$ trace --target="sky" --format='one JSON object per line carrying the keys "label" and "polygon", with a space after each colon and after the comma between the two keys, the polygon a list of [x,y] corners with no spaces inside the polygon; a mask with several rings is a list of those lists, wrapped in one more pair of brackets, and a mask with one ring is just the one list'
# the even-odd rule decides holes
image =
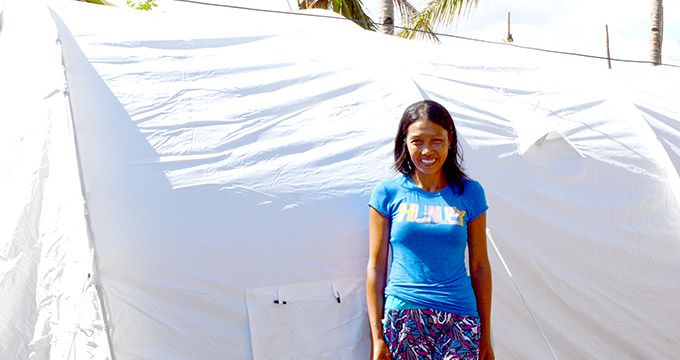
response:
{"label": "sky", "polygon": [[[519,45],[600,56],[606,56],[606,40],[605,23],[608,27],[610,55],[614,58],[649,61],[650,16],[652,0],[479,0],[478,6],[450,27],[437,29],[438,32],[492,41],[501,41],[507,36],[507,12],[511,13],[511,31],[515,44]],[[663,63],[680,65],[680,0],[665,0],[664,5]],[[200,0],[200,1],[248,7],[257,7],[280,10],[294,9],[298,0]],[[378,19],[378,0],[362,0],[368,13],[376,22]],[[173,7],[173,0],[156,0],[159,6],[154,12]],[[423,7],[428,1],[411,0],[416,7]],[[124,0],[109,0],[122,5],[126,6]]]}
{"label": "sky", "polygon": [[[507,35],[507,13],[510,12],[511,22],[511,31],[515,44],[561,51],[579,52],[591,55],[606,56],[606,34],[605,25],[608,26],[611,57],[638,60],[648,60],[650,28],[651,0],[479,0],[478,6],[452,27],[437,30],[445,33],[493,41],[502,41]],[[665,0],[664,5],[664,19],[663,62],[680,65],[680,0]],[[377,4],[373,7],[369,7],[377,20]],[[377,0],[368,0],[365,5],[377,3]],[[418,1],[419,6],[428,2]]]}

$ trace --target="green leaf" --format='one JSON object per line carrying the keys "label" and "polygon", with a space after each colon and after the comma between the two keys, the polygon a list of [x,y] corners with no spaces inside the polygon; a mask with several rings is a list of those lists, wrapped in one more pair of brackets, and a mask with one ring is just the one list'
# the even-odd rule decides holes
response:
{"label": "green leaf", "polygon": [[319,8],[330,9],[346,18],[353,20],[358,25],[367,30],[376,31],[378,26],[374,22],[364,11],[364,6],[361,0],[302,0],[298,2],[300,9],[311,8]]}
{"label": "green leaf", "polygon": [[129,0],[126,1],[128,2],[126,2],[130,7],[135,9],[148,11],[152,9],[153,7],[157,7],[156,0],[146,0],[142,2],[137,3],[133,1]]}
{"label": "green leaf", "polygon": [[409,16],[405,21],[407,28],[399,32],[398,36],[409,39],[422,38],[426,38],[438,42],[440,41],[434,33],[434,29],[440,26],[447,26],[459,19],[461,15],[469,14],[469,11],[478,4],[478,0],[431,0],[421,12],[408,10]]}

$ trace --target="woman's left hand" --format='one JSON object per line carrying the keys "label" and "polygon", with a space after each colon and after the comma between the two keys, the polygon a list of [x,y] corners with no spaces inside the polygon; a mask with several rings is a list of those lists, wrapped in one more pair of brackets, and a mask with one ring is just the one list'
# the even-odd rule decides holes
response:
{"label": "woman's left hand", "polygon": [[495,356],[490,341],[481,340],[479,347],[479,360],[494,360]]}

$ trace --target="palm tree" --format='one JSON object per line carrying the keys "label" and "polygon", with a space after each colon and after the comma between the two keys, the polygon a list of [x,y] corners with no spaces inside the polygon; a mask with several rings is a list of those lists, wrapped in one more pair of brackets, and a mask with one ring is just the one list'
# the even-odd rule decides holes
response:
{"label": "palm tree", "polygon": [[468,12],[478,4],[478,0],[432,0],[426,5],[424,9],[419,11],[407,0],[380,0],[380,23],[384,25],[383,28],[387,28],[391,24],[386,24],[385,20],[390,20],[394,18],[394,12],[392,4],[396,4],[402,17],[402,22],[406,27],[398,33],[398,36],[410,39],[419,38],[428,38],[435,41],[439,41],[432,29],[441,26],[445,26],[449,25],[461,15]]}
{"label": "palm tree", "polygon": [[354,22],[365,29],[374,31],[377,30],[377,26],[369,16],[364,12],[361,0],[298,0],[299,9],[319,8],[330,9],[348,19],[358,20]]}
{"label": "palm tree", "polygon": [[391,1],[380,1],[379,8],[379,16],[380,32],[390,35],[394,35],[394,2],[390,0]]}
{"label": "palm tree", "polygon": [[650,50],[650,58],[652,65],[661,65],[661,60],[663,33],[663,11],[662,0],[652,0],[651,23]]}
{"label": "palm tree", "polygon": [[347,18],[352,19],[363,28],[374,31],[380,29],[382,33],[394,34],[394,6],[398,8],[404,27],[397,35],[408,39],[421,38],[428,38],[437,42],[439,40],[432,30],[438,26],[445,26],[450,24],[462,14],[467,12],[478,3],[478,0],[431,0],[423,10],[419,11],[407,0],[380,0],[379,7],[380,11],[379,18],[379,28],[363,10],[362,0],[298,0],[299,9],[318,8],[331,9]]}

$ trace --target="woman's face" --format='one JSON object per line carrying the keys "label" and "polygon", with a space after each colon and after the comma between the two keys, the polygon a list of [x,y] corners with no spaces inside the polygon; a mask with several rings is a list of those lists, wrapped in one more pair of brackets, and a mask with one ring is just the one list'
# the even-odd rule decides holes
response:
{"label": "woman's face", "polygon": [[441,173],[443,165],[448,155],[449,147],[451,143],[451,136],[443,127],[429,120],[418,120],[410,125],[407,130],[406,143],[409,154],[417,172],[421,175],[431,175]]}

